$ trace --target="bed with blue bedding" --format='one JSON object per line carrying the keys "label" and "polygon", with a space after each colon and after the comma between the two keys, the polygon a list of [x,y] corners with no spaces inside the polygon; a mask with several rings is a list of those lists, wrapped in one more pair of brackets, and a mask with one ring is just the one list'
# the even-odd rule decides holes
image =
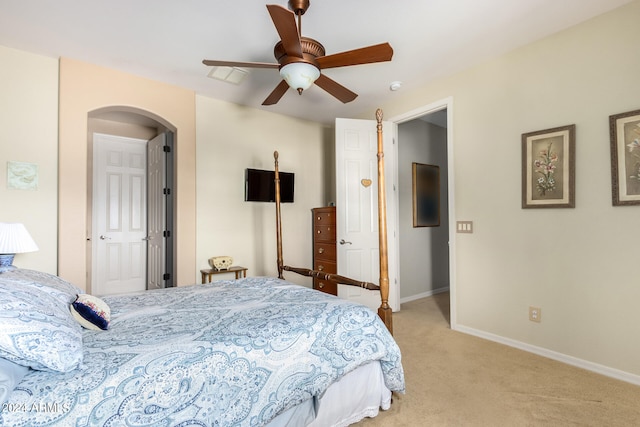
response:
{"label": "bed with blue bedding", "polygon": [[31,271],[18,269],[0,274],[0,358],[18,369],[18,382],[5,396],[0,413],[0,426],[254,426],[302,423],[286,417],[304,406],[313,412],[302,419],[313,420],[324,395],[331,386],[366,366],[376,366],[386,391],[404,392],[404,377],[399,349],[381,319],[367,307],[278,279],[270,278],[252,278],[157,290],[102,298],[110,310],[108,329],[84,329],[68,311],[80,290],[56,277]]}

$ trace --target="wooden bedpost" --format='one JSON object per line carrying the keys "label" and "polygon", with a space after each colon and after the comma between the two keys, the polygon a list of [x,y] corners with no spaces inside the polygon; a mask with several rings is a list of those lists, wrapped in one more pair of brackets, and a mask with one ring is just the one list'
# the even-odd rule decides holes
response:
{"label": "wooden bedpost", "polygon": [[376,114],[377,125],[378,163],[378,219],[380,263],[380,279],[379,283],[381,296],[381,305],[378,310],[378,315],[387,327],[391,334],[393,334],[392,311],[388,304],[389,292],[388,261],[387,234],[386,209],[385,175],[384,172],[384,158],[383,143],[382,122],[383,114],[381,109],[377,109]]}
{"label": "wooden bedpost", "polygon": [[282,243],[282,238],[281,215],[280,205],[281,201],[280,194],[279,166],[278,165],[278,151],[274,151],[275,173],[275,198],[276,212],[277,254],[277,258],[278,278],[283,280],[283,266]]}

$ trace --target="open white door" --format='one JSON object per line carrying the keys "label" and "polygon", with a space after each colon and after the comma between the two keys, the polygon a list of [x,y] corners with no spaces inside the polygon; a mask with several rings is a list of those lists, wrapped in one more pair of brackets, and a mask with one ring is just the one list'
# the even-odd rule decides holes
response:
{"label": "open white door", "polygon": [[93,169],[92,244],[92,293],[103,295],[144,290],[146,286],[146,252],[147,246],[145,240],[147,229],[146,196],[146,141],[137,139],[93,133]]}
{"label": "open white door", "polygon": [[148,166],[147,176],[148,180],[148,203],[149,207],[148,220],[148,232],[147,237],[148,247],[147,270],[148,275],[147,282],[147,289],[164,288],[167,280],[166,261],[167,240],[165,235],[167,219],[166,214],[168,189],[166,172],[166,133],[161,133],[149,141],[147,146]]}
{"label": "open white door", "polygon": [[[370,120],[336,119],[336,188],[337,201],[336,205],[337,227],[337,273],[341,275],[378,284],[380,279],[377,198],[377,121]],[[400,310],[399,295],[398,246],[397,237],[398,220],[396,211],[397,187],[397,174],[395,170],[395,160],[396,152],[394,144],[397,127],[393,122],[383,122],[387,208],[388,263],[389,267],[389,304],[394,312]],[[338,297],[362,303],[376,311],[380,305],[380,292],[367,290],[352,286],[338,285]]]}

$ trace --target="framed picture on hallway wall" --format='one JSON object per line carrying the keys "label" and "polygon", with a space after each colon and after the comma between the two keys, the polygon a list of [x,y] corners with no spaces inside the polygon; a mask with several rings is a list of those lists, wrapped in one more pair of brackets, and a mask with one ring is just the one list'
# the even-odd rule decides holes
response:
{"label": "framed picture on hallway wall", "polygon": [[612,202],[614,206],[625,205],[640,205],[640,110],[633,111],[610,116],[610,132],[612,183]]}
{"label": "framed picture on hallway wall", "polygon": [[522,134],[522,208],[575,208],[575,124]]}
{"label": "framed picture on hallway wall", "polygon": [[439,166],[416,163],[412,163],[413,197],[413,227],[434,227],[440,225],[440,175]]}

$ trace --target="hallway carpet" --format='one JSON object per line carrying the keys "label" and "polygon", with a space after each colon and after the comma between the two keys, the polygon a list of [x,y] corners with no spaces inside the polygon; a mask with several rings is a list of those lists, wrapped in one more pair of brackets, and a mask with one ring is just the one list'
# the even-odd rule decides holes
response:
{"label": "hallway carpet", "polygon": [[380,413],[376,418],[363,420],[356,425],[366,427],[387,426],[640,426],[640,387],[497,343],[454,331],[449,328],[449,293],[444,293],[403,304],[400,312],[394,315],[394,335],[402,351],[406,382],[406,395],[395,395],[391,409]]}

